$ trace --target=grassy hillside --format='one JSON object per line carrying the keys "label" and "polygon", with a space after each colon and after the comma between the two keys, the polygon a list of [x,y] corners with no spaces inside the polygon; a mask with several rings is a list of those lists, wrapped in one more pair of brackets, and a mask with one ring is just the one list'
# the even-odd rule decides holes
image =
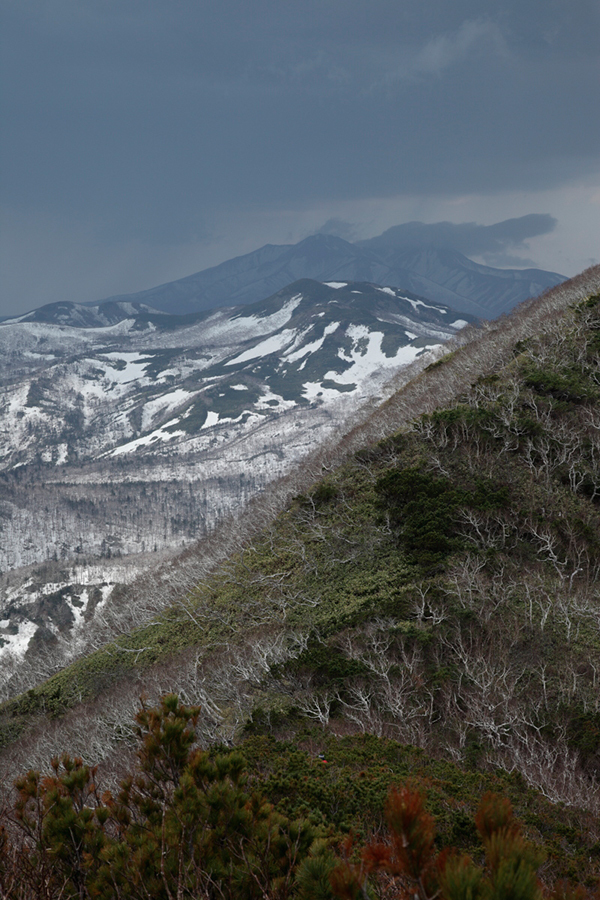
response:
{"label": "grassy hillside", "polygon": [[[217,571],[183,595],[167,612],[2,706],[0,722],[5,772],[15,764],[14,738],[20,737],[19,755],[37,762],[61,746],[100,760],[128,747],[127,721],[141,689],[151,698],[170,689],[203,706],[202,734],[205,741],[237,741],[251,733],[250,755],[259,741],[285,741],[266,755],[268,769],[313,722],[328,754],[343,753],[333,737],[360,733],[376,736],[368,766],[385,753],[388,739],[417,747],[429,758],[457,763],[458,795],[469,793],[469,778],[490,778],[495,771],[514,772],[515,784],[536,788],[549,799],[600,814],[600,274],[598,268],[563,291],[492,328],[421,376],[344,443],[345,461],[295,497],[264,531],[255,530]],[[598,839],[590,822],[575,833],[574,844],[589,851]],[[367,440],[378,433],[386,436],[376,444]],[[589,852],[589,872],[598,864]]]}

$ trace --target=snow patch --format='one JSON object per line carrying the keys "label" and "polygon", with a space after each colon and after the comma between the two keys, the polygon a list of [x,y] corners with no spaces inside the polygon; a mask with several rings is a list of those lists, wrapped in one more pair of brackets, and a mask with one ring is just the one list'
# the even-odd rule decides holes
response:
{"label": "snow patch", "polygon": [[275,353],[280,351],[290,344],[296,335],[295,331],[286,330],[270,336],[253,347],[245,351],[241,354],[233,359],[226,362],[225,365],[230,366]]}
{"label": "snow patch", "polygon": [[144,355],[137,352],[109,352],[101,355],[105,358],[117,362],[125,362],[125,368],[108,367],[104,372],[114,383],[125,384],[143,377],[145,373],[144,370],[149,362],[148,354]]}
{"label": "snow patch", "polygon": [[385,336],[382,332],[370,332],[363,324],[348,327],[347,334],[354,341],[354,346],[351,352],[337,351],[340,358],[352,363],[350,367],[340,374],[334,371],[327,372],[324,380],[330,379],[342,384],[365,384],[369,378],[381,370],[394,369],[411,363],[422,353],[424,349],[408,345],[399,348],[395,356],[387,357],[380,347]]}
{"label": "snow patch", "polygon": [[314,353],[319,350],[328,335],[336,331],[339,326],[340,322],[334,322],[327,325],[322,336],[316,340],[293,352],[284,354],[286,361],[293,362],[297,361],[308,354]]}
{"label": "snow patch", "polygon": [[297,406],[296,401],[292,400],[286,400],[279,394],[274,393],[267,389],[265,392],[254,405],[257,410],[269,410],[273,411],[274,404],[268,402],[277,400],[277,406],[274,408],[279,412],[290,409],[292,409]]}
{"label": "snow patch", "polygon": [[74,620],[73,627],[76,628],[80,627],[84,622],[84,615],[88,605],[90,597],[86,587],[79,596],[78,600],[81,605],[76,605],[72,600],[69,604]]}
{"label": "snow patch", "polygon": [[127,453],[133,452],[140,447],[146,446],[161,441],[163,442],[173,440],[174,438],[183,436],[187,433],[182,430],[178,430],[171,432],[164,430],[180,422],[180,418],[178,417],[165,423],[156,430],[149,434],[136,439],[118,447],[103,456],[118,456]]}
{"label": "snow patch", "polygon": [[57,449],[58,451],[57,458],[55,462],[57,466],[66,464],[68,460],[68,444],[66,443],[59,444]]}
{"label": "snow patch", "polygon": [[294,311],[304,297],[300,293],[290,298],[279,310],[267,316],[247,315],[239,314],[232,318],[230,313],[220,310],[201,323],[202,344],[207,345],[230,346],[253,337],[260,337],[283,328],[292,316]]}
{"label": "snow patch", "polygon": [[[323,387],[320,382],[307,382],[303,384],[303,396],[308,400],[312,402],[317,401],[332,401],[339,400],[342,395],[338,390],[331,388]],[[333,377],[338,381],[340,381],[339,377],[333,373],[328,373],[328,377]]]}
{"label": "snow patch", "polygon": [[[398,299],[404,300],[410,304],[413,308],[413,309],[417,310],[419,306],[429,309],[431,309],[441,313],[445,313],[446,311],[437,306],[434,306],[427,304],[420,300],[415,300],[404,296],[398,295]],[[381,289],[380,290],[386,291],[389,289]]]}
{"label": "snow patch", "polygon": [[144,406],[142,414],[142,431],[150,427],[154,418],[161,412],[173,409],[181,405],[194,394],[182,389],[177,389],[169,393],[163,395],[147,402]]}
{"label": "snow patch", "polygon": [[3,654],[7,652],[14,656],[24,656],[28,648],[31,639],[38,629],[38,625],[29,620],[25,620],[18,624],[18,632],[15,634],[3,634],[2,637],[4,644],[1,650]]}
{"label": "snow patch", "polygon": [[219,420],[219,414],[214,411],[208,411],[206,419],[200,430],[210,428],[218,424]]}

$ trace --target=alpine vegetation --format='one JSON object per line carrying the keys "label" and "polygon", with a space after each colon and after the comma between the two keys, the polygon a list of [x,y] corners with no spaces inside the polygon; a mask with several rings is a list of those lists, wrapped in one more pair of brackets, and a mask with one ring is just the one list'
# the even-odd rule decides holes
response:
{"label": "alpine vegetation", "polygon": [[[171,604],[144,621],[122,618],[110,641],[1,705],[2,771],[7,782],[27,765],[35,769],[19,782],[16,817],[47,809],[50,842],[53,794],[86,809],[81,836],[107,848],[90,852],[92,885],[112,852],[119,854],[130,895],[112,885],[106,896],[136,896],[128,854],[135,846],[166,897],[184,875],[160,870],[162,840],[174,841],[188,873],[213,879],[204,896],[228,896],[221,864],[244,885],[249,872],[270,873],[256,896],[393,897],[541,897],[543,890],[582,897],[597,884],[600,834],[600,512],[600,267],[596,267],[454,345],[355,427],[249,505],[235,525],[214,533],[223,556],[201,543],[153,585]],[[241,764],[231,747],[242,750],[252,784],[273,809],[244,796],[244,836],[213,859],[194,839],[183,838],[186,796],[200,798],[192,832],[207,815],[200,797],[229,797],[237,810]],[[177,755],[177,769],[160,762],[172,736],[184,734],[196,756]],[[438,839],[420,797],[444,810]],[[31,836],[19,837],[16,823],[5,845],[29,854]],[[525,825],[517,826],[506,801],[481,797],[487,790],[509,795]],[[96,800],[97,770],[119,802]],[[565,875],[581,884],[578,895],[554,886]],[[48,781],[34,774],[57,757]],[[143,811],[149,844],[136,832]],[[114,851],[112,823],[123,823]],[[321,832],[303,831],[302,816]],[[386,795],[388,832],[381,824]],[[464,854],[438,853],[454,845]],[[237,894],[254,898],[252,886]]]}

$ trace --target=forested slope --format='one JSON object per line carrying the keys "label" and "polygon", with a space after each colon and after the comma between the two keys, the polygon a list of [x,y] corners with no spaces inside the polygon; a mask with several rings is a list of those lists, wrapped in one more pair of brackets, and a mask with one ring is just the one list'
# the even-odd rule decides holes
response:
{"label": "forested slope", "polygon": [[[297,495],[265,529],[266,508],[233,536],[240,548],[211,574],[180,595],[171,610],[2,707],[5,773],[15,766],[11,740],[20,735],[19,755],[37,763],[62,747],[119,768],[125,758],[131,732],[125,727],[142,689],[151,699],[171,689],[203,707],[198,729],[203,741],[238,741],[249,731],[289,741],[315,722],[324,741],[357,732],[395,740],[476,771],[511,771],[551,800],[600,815],[600,271],[597,267],[500,323],[438,363],[400,392],[368,423],[318,461],[331,471],[311,486],[306,471],[281,489],[281,498],[295,486]],[[590,824],[575,842],[590,849],[598,839]]]}

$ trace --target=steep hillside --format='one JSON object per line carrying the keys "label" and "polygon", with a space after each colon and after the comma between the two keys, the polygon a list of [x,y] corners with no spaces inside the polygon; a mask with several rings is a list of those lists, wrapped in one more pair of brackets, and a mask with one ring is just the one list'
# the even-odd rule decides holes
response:
{"label": "steep hillside", "polygon": [[[412,294],[362,283],[322,284],[305,280],[294,284],[265,301],[250,306],[185,317],[168,316],[144,306],[121,303],[88,308],[69,304],[54,304],[0,325],[0,413],[3,419],[0,440],[0,618],[0,651],[22,654],[33,634],[52,642],[85,630],[115,588],[115,572],[126,583],[153,559],[150,554],[190,545],[272,480],[282,475],[370,400],[378,401],[394,390],[387,383],[412,362],[421,367],[433,358],[429,355],[468,323],[446,307],[429,303]],[[129,564],[115,567],[110,560],[129,554]]]}
{"label": "steep hillside", "polygon": [[302,277],[321,281],[366,281],[413,291],[437,302],[481,318],[492,319],[508,311],[522,301],[556,285],[565,280],[560,274],[534,269],[497,269],[475,263],[456,250],[441,247],[407,248],[390,241],[387,232],[382,236],[354,244],[337,237],[319,234],[311,236],[294,245],[267,245],[255,251],[176,281],[133,294],[114,297],[110,301],[142,303],[169,313],[192,313],[221,306],[256,302]]}
{"label": "steep hillside", "polygon": [[[264,533],[259,527],[280,500],[253,507],[246,522],[214,537],[224,554],[239,549],[210,576],[208,562],[200,584],[198,564],[167,571],[153,589],[177,600],[170,611],[116,641],[2,707],[2,733],[10,761],[10,743],[18,734],[34,760],[66,741],[107,755],[142,686],[151,696],[173,688],[203,705],[205,738],[234,740],[250,717],[257,727],[288,734],[306,717],[334,732],[355,729],[405,740],[468,765],[514,768],[553,799],[598,809],[598,774],[600,631],[599,456],[600,270],[596,267],[432,365],[322,461],[333,471],[309,490],[310,472],[289,480],[278,496],[307,485]],[[379,444],[364,446],[369,436],[388,433]],[[85,736],[81,735],[81,701],[86,700]],[[453,397],[451,404],[436,409],[437,398]],[[354,454],[341,468],[334,465],[352,450]],[[54,731],[46,716],[61,716]]]}
{"label": "steep hillside", "polygon": [[[287,813],[306,812],[318,822],[372,829],[388,783],[408,771],[443,811],[445,835],[470,848],[464,813],[475,806],[474,791],[493,786],[512,795],[533,839],[547,848],[544,879],[566,874],[594,886],[600,873],[600,687],[600,267],[596,267],[433,363],[336,448],[314,460],[327,474],[311,484],[310,471],[299,472],[229,532],[214,536],[229,558],[198,576],[203,556],[163,573],[163,590],[175,603],[134,629],[100,648],[0,707],[1,770],[5,780],[29,763],[43,767],[50,756],[66,748],[102,765],[109,782],[130,765],[133,736],[129,724],[141,691],[149,701],[170,690],[203,707],[198,730],[202,743],[240,744],[273,801]],[[276,518],[268,515],[292,490],[295,494]]]}

